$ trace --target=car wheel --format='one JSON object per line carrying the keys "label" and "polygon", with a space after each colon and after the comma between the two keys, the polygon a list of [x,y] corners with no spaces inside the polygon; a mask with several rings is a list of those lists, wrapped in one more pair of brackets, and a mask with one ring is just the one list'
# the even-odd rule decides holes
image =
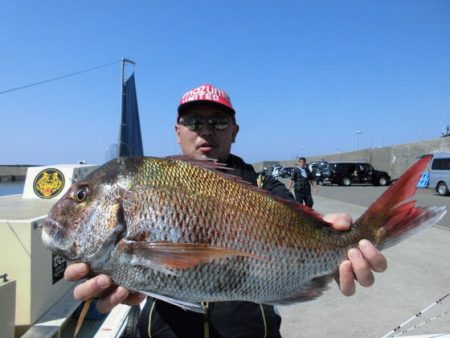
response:
{"label": "car wheel", "polygon": [[436,192],[437,191],[439,195],[443,196],[447,196],[449,193],[448,187],[447,187],[446,183],[442,182],[439,182],[436,188]]}
{"label": "car wheel", "polygon": [[381,186],[387,186],[389,182],[388,181],[387,177],[383,176],[379,178],[378,183]]}
{"label": "car wheel", "polygon": [[352,182],[350,178],[346,177],[345,177],[341,179],[341,185],[346,186],[350,186]]}

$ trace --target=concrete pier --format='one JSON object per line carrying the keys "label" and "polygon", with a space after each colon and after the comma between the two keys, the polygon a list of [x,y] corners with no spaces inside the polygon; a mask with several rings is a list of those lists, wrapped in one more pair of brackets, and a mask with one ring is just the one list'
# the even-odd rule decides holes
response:
{"label": "concrete pier", "polygon": [[3,181],[24,181],[28,167],[35,166],[33,165],[0,165],[0,182]]}

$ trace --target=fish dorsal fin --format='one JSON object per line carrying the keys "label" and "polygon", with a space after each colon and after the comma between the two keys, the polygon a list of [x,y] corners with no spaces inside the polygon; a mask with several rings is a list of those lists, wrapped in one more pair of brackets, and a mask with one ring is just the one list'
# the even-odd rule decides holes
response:
{"label": "fish dorsal fin", "polygon": [[230,171],[234,169],[227,166],[227,165],[215,159],[203,158],[197,158],[192,156],[184,155],[172,155],[170,156],[164,157],[164,159],[177,161],[181,161],[188,162],[194,165],[205,168],[205,169],[220,170],[226,170]]}
{"label": "fish dorsal fin", "polygon": [[264,191],[251,183],[243,179],[242,177],[231,174],[235,169],[230,167],[225,164],[213,159],[201,159],[195,158],[191,156],[181,155],[176,156],[172,156],[166,157],[166,159],[178,161],[188,162],[188,163],[201,168],[213,171],[217,174],[230,180],[246,186],[255,188],[256,190]]}
{"label": "fish dorsal fin", "polygon": [[240,177],[230,173],[235,169],[226,166],[226,164],[221,163],[216,160],[210,159],[200,159],[184,155],[176,155],[167,157],[167,159],[185,161],[197,166],[214,171],[219,175],[240,184],[244,185],[248,188],[258,193],[272,198],[285,205],[311,217],[318,221],[317,225],[331,228],[331,224],[323,220],[322,214],[321,215],[311,208],[293,200],[289,200],[270,194],[270,192],[262,189],[254,185]]}
{"label": "fish dorsal fin", "polygon": [[[332,230],[334,230],[331,223],[327,222],[324,220],[322,215],[313,209],[307,206],[297,202],[298,201],[284,199],[280,197],[271,195],[269,195],[281,203],[286,205],[301,213],[306,214],[316,220],[315,225],[318,226],[328,227]],[[269,194],[268,192],[264,191],[262,192]],[[337,230],[336,230],[338,232],[342,232]]]}

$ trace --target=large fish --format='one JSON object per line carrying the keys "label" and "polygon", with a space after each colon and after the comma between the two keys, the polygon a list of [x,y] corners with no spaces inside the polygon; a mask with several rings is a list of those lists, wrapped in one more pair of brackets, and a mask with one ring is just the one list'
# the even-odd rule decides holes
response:
{"label": "large fish", "polygon": [[321,294],[347,254],[349,248],[355,247],[361,238],[369,239],[381,249],[391,246],[416,230],[437,223],[446,212],[445,207],[415,207],[415,201],[408,201],[415,193],[417,182],[430,159],[429,155],[421,159],[414,165],[394,184],[357,220],[348,232],[336,231],[313,210],[296,203],[275,197],[220,170],[210,161],[150,158],[120,158],[107,163],[73,186],[52,208],[44,224],[42,237],[46,246],[68,260],[88,263],[95,272],[108,274],[116,284],[161,298],[179,305],[188,302],[184,306],[194,310],[196,302],[241,300],[270,304],[285,304],[313,299]]}

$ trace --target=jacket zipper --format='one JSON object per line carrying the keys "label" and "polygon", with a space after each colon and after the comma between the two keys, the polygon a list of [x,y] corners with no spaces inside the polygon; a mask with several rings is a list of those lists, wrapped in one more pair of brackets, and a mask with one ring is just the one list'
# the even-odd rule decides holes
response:
{"label": "jacket zipper", "polygon": [[209,303],[207,302],[203,302],[201,303],[203,310],[203,322],[204,334],[204,338],[208,338],[210,337],[209,326]]}

